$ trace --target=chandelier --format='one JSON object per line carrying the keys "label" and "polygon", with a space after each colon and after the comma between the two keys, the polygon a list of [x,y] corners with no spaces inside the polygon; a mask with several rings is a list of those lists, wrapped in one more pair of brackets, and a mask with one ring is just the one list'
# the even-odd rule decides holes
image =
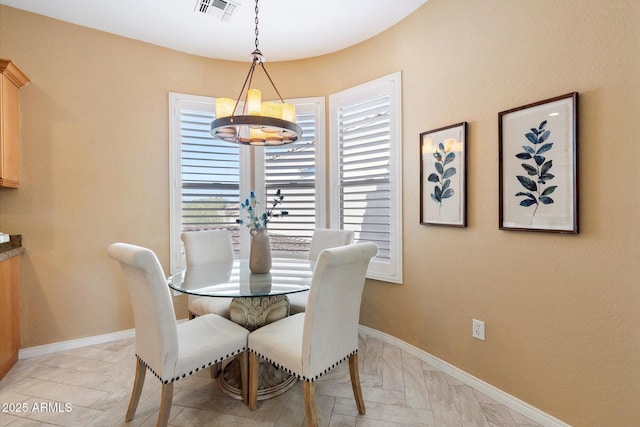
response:
{"label": "chandelier", "polygon": [[[295,105],[285,102],[268,73],[264,65],[264,57],[259,49],[258,8],[258,0],[255,0],[255,50],[251,53],[252,63],[239,95],[235,101],[229,98],[217,98],[215,108],[215,119],[211,123],[211,134],[213,138],[237,144],[262,146],[269,145],[280,145],[294,143],[302,138],[302,129],[296,122]],[[278,96],[279,101],[271,102],[262,102],[260,90],[252,87],[253,74],[257,66],[261,67]],[[245,95],[241,113],[235,115],[244,93]]]}

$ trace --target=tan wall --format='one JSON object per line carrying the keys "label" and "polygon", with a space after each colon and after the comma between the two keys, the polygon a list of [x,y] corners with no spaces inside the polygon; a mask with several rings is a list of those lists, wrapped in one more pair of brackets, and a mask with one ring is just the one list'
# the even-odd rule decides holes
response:
{"label": "tan wall", "polygon": [[[640,114],[640,11],[638,1],[493,1],[431,0],[402,23],[363,44],[325,57],[268,66],[282,93],[291,97],[326,95],[398,70],[403,72],[404,152],[404,285],[368,282],[363,299],[362,323],[412,344],[575,426],[640,426],[640,263],[638,166],[640,158],[635,126]],[[44,18],[0,6],[0,56],[14,59],[33,82],[23,90],[23,189],[0,191],[0,231],[23,234],[27,253],[23,259],[23,347],[116,331],[133,327],[128,298],[112,262],[106,258],[105,247],[118,239],[152,247],[168,268],[168,153],[167,91],[234,97],[248,66],[195,57]],[[580,235],[498,231],[497,112],[573,91],[580,92],[579,141]],[[419,132],[462,121],[468,121],[468,225],[467,229],[419,226]],[[471,339],[471,318],[487,322],[487,342]],[[177,301],[178,315],[184,317],[184,301]]]}

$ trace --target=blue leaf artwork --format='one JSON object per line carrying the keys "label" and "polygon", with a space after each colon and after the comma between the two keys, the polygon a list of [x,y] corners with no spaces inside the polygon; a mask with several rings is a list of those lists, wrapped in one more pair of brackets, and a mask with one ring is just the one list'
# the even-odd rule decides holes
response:
{"label": "blue leaf artwork", "polygon": [[527,191],[520,191],[515,194],[516,197],[524,197],[519,204],[523,207],[530,207],[535,205],[533,214],[534,217],[540,204],[554,204],[554,199],[548,196],[555,191],[558,186],[552,185],[547,186],[547,182],[553,179],[554,175],[549,172],[553,165],[553,160],[549,160],[541,154],[549,152],[553,147],[553,143],[547,141],[550,135],[550,131],[545,129],[547,121],[543,120],[537,128],[532,128],[524,136],[532,145],[522,145],[523,151],[515,155],[515,157],[529,162],[520,164],[528,176],[518,175],[515,177]]}
{"label": "blue leaf artwork", "polygon": [[430,194],[431,198],[439,207],[439,213],[441,210],[443,201],[451,197],[455,194],[454,190],[450,188],[451,182],[450,178],[456,174],[455,166],[446,168],[447,165],[454,161],[456,156],[454,152],[446,152],[443,142],[438,144],[438,150],[433,153],[435,161],[434,166],[436,170],[436,173],[431,173],[427,179],[430,182],[436,183],[433,193]]}

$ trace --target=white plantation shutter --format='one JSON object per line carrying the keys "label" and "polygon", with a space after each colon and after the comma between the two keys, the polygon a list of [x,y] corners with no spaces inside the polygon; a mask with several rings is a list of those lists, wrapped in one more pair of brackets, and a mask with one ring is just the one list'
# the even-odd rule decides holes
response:
{"label": "white plantation shutter", "polygon": [[170,93],[170,138],[171,212],[171,271],[184,267],[184,258],[180,235],[184,231],[226,228],[231,232],[236,252],[240,251],[240,230],[236,220],[239,214],[238,202],[244,186],[241,165],[249,163],[238,146],[213,139],[210,134],[210,123],[214,118],[215,98]]}
{"label": "white plantation shutter", "polygon": [[286,210],[289,215],[271,220],[268,226],[272,249],[276,252],[285,252],[289,255],[306,255],[314,228],[325,226],[325,200],[324,123],[324,98],[308,98],[287,101],[296,104],[296,119],[303,131],[302,140],[294,144],[270,147],[263,149],[264,169],[264,191],[258,194],[266,194],[266,208],[271,207],[271,202],[279,188],[284,198],[282,204],[276,207],[275,212]]}
{"label": "white plantation shutter", "polygon": [[402,282],[402,243],[401,154],[402,150],[401,125],[400,73],[396,73],[330,96],[331,126],[331,197],[332,227],[354,231],[355,242],[372,241],[378,245],[380,251],[370,264],[368,277],[398,283]]}
{"label": "white plantation shutter", "polygon": [[341,228],[352,229],[358,232],[358,240],[374,241],[379,247],[378,258],[388,260],[390,256],[390,242],[391,226],[390,222],[391,198],[389,165],[390,157],[389,95],[384,95],[369,101],[340,108],[338,113],[340,141],[339,173],[340,185],[340,214]]}
{"label": "white plantation shutter", "polygon": [[[237,225],[236,219],[245,217],[244,212],[239,212],[239,201],[248,197],[250,190],[255,189],[263,208],[269,204],[279,187],[285,196],[282,209],[290,212],[289,216],[272,220],[268,225],[273,251],[284,251],[294,255],[306,252],[315,224],[325,225],[324,182],[324,98],[307,98],[288,101],[296,104],[297,121],[303,129],[303,140],[295,144],[268,148],[239,146],[213,139],[210,134],[210,124],[214,117],[216,98],[170,93],[170,199],[170,221],[171,271],[184,267],[184,254],[179,236],[183,231],[225,228],[231,231],[236,253],[240,256],[248,256],[250,241],[246,227]],[[251,170],[251,155],[255,155],[255,170]],[[250,182],[255,175],[255,184]]]}
{"label": "white plantation shutter", "polygon": [[238,228],[235,220],[238,214],[239,186],[239,175],[240,163],[238,146],[212,139],[209,130],[213,115],[201,112],[183,110],[181,114],[182,204],[182,231],[198,230],[216,228]]}

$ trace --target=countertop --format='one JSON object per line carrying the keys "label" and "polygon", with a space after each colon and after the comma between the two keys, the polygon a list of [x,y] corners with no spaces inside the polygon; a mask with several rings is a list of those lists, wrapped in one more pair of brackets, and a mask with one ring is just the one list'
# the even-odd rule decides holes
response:
{"label": "countertop", "polygon": [[22,235],[10,235],[10,242],[0,243],[0,262],[5,260],[21,254],[25,252],[25,248],[22,245]]}

